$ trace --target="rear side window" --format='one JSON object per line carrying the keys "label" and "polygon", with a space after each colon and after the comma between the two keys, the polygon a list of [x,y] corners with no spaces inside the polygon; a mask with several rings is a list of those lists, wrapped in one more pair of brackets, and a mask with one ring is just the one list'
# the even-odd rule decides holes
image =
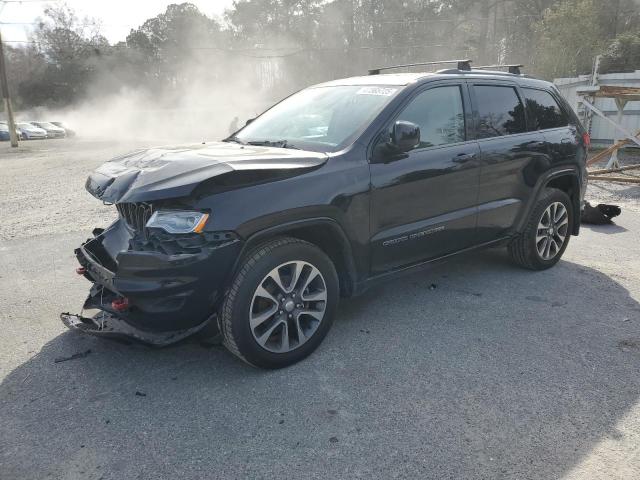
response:
{"label": "rear side window", "polygon": [[479,138],[488,138],[519,133],[526,132],[525,121],[524,108],[514,87],[477,85],[474,87],[479,117],[478,134]]}
{"label": "rear side window", "polygon": [[415,148],[424,148],[460,142],[465,141],[465,125],[464,112],[460,88],[459,86],[444,86],[430,89],[417,95],[399,116],[397,120],[407,121],[417,124],[420,129],[420,144]]}
{"label": "rear side window", "polygon": [[556,101],[550,93],[542,90],[523,88],[529,122],[529,130],[541,130],[561,127],[568,125],[568,120]]}

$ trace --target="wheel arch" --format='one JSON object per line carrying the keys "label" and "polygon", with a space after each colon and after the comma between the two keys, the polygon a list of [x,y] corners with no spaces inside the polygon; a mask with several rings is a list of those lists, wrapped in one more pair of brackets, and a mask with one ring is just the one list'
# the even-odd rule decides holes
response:
{"label": "wheel arch", "polygon": [[275,238],[288,236],[309,242],[322,250],[331,260],[335,265],[338,276],[341,296],[348,297],[354,294],[357,276],[351,245],[346,234],[337,221],[328,217],[317,218],[294,221],[270,227],[251,234],[246,240],[240,253],[230,273],[229,280],[235,275],[243,260],[249,252],[259,245]]}
{"label": "wheel arch", "polygon": [[525,225],[526,221],[545,188],[556,188],[567,193],[572,203],[574,217],[571,234],[578,235],[580,227],[580,204],[581,196],[579,171],[577,167],[568,167],[551,171],[539,179],[530,198],[525,211],[520,220],[516,231],[521,232]]}

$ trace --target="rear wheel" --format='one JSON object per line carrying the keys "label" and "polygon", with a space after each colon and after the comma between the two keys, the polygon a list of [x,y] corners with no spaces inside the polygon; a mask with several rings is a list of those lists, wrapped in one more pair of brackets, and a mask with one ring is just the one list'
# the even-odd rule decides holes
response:
{"label": "rear wheel", "polygon": [[536,270],[542,270],[552,267],[559,261],[567,247],[573,222],[573,211],[570,197],[564,192],[558,189],[546,188],[533,209],[523,232],[511,242],[508,248],[511,259],[517,264],[525,268]]}
{"label": "rear wheel", "polygon": [[281,368],[292,364],[304,358],[316,349],[326,335],[332,324],[339,297],[337,273],[331,260],[315,245],[293,238],[282,238],[265,243],[248,254],[233,281],[221,309],[219,322],[225,345],[232,353],[252,365],[264,368]]}

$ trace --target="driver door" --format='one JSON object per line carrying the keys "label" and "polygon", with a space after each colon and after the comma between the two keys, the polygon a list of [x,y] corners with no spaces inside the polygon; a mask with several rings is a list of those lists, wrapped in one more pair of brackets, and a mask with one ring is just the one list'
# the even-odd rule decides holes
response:
{"label": "driver door", "polygon": [[[403,154],[374,159],[370,166],[372,187],[370,216],[371,230],[372,273],[376,274],[439,257],[474,245],[477,216],[477,203],[479,183],[479,146],[471,134],[471,110],[466,83],[462,81],[434,85],[417,92],[388,125],[389,131],[397,120],[413,122],[420,127],[421,136],[420,143],[413,149]],[[384,131],[380,142],[387,142],[390,136]]]}

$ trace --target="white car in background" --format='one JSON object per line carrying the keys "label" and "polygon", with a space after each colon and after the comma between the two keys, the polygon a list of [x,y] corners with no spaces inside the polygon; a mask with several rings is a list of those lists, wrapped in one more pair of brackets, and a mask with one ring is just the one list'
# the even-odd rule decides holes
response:
{"label": "white car in background", "polygon": [[35,126],[45,130],[47,134],[47,137],[52,138],[64,138],[66,135],[66,131],[62,128],[56,126],[49,122],[39,121],[32,121],[31,124]]}
{"label": "white car in background", "polygon": [[27,122],[17,122],[16,126],[21,138],[24,139],[43,139],[47,138],[47,132],[43,129],[32,124]]}

